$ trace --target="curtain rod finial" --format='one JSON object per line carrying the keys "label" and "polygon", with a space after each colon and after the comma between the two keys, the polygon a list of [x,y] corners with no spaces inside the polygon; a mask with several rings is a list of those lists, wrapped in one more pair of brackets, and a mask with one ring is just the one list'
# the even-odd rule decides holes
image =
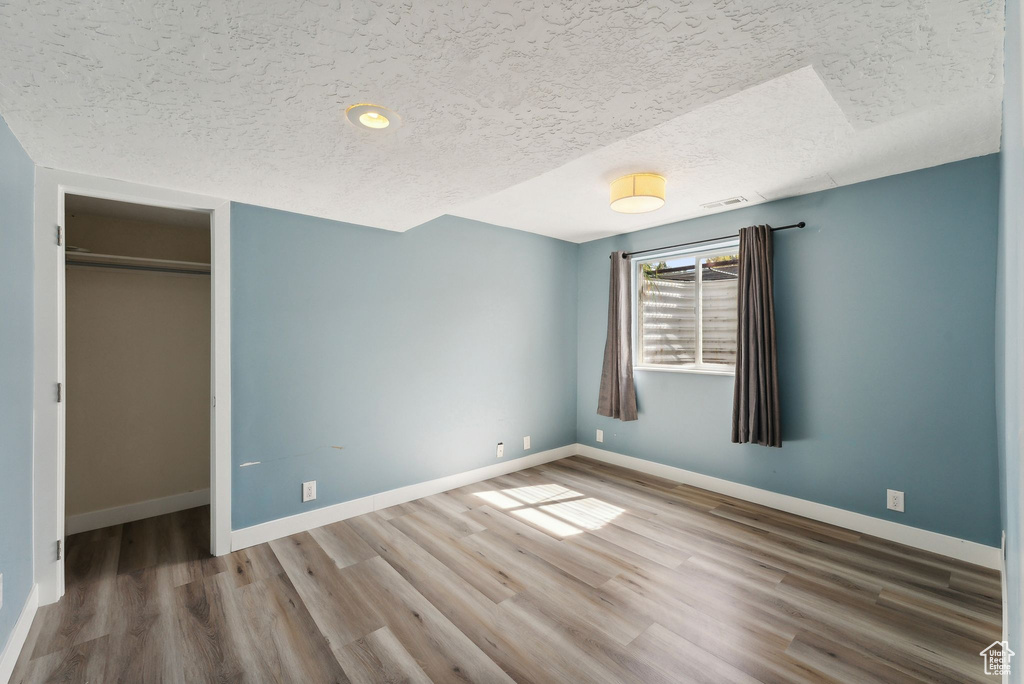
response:
{"label": "curtain rod finial", "polygon": [[798,229],[799,228],[804,228],[806,225],[806,223],[802,221],[797,224]]}

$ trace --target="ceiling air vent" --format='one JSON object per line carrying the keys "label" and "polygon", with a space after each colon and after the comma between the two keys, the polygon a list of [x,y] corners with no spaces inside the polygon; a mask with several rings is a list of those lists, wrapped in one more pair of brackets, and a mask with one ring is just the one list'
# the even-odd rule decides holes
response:
{"label": "ceiling air vent", "polygon": [[729,198],[723,200],[702,204],[701,207],[708,210],[726,207],[743,203],[746,203],[748,200],[740,195],[735,197]]}

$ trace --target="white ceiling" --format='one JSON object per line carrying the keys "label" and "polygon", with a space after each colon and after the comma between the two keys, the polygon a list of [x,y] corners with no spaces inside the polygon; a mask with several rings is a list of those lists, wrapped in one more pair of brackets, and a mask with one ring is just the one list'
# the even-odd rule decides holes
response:
{"label": "white ceiling", "polygon": [[[583,156],[560,167],[502,191],[461,205],[451,214],[575,241],[585,241],[712,213],[699,205],[740,195],[753,204],[935,165],[1000,149],[1000,99],[998,94],[932,107],[859,129],[851,124],[812,67],[806,67],[705,106]],[[609,209],[609,183],[619,176],[637,171],[653,171],[666,176],[666,205],[657,211],[635,215],[619,214]]]}
{"label": "white ceiling", "polygon": [[[744,1],[498,0],[461,3],[306,2],[153,0],[126,6],[118,1],[17,0],[0,4],[0,111],[33,159],[41,165],[184,190],[394,230],[406,230],[446,212],[577,241],[694,216],[699,204],[739,194],[760,201],[984,154],[998,149],[1001,93],[1003,3],[999,0],[835,0]],[[668,177],[669,201],[663,210],[639,217],[620,216],[607,209],[607,183],[619,172],[660,171]],[[343,120],[346,105],[369,101],[391,107],[403,116],[403,127],[380,135],[357,130]]]}

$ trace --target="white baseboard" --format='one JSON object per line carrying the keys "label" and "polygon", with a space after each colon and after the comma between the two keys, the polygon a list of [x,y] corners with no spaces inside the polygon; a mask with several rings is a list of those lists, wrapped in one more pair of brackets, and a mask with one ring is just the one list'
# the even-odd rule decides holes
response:
{"label": "white baseboard", "polygon": [[565,446],[504,461],[491,465],[435,479],[324,507],[233,531],[231,537],[231,550],[235,551],[353,517],[499,476],[577,454],[579,445],[571,444]]}
{"label": "white baseboard", "polygon": [[66,517],[65,534],[70,535],[175,512],[209,504],[210,500],[209,488],[170,496]]}
{"label": "white baseboard", "polygon": [[573,444],[484,467],[344,502],[233,531],[231,537],[231,551],[238,550],[363,514],[577,454],[630,469],[734,497],[805,517],[990,568],[1002,569],[1001,549],[942,534],[738,483],[581,444]]}
{"label": "white baseboard", "polygon": [[1002,569],[1002,551],[998,548],[810,501],[694,472],[585,445],[578,443],[576,453],[593,459],[708,490],[765,506],[943,555],[992,569]]}
{"label": "white baseboard", "polygon": [[0,683],[6,684],[10,680],[19,657],[29,634],[32,623],[37,611],[39,598],[38,591],[38,585],[34,584],[31,589],[21,613],[0,655]]}

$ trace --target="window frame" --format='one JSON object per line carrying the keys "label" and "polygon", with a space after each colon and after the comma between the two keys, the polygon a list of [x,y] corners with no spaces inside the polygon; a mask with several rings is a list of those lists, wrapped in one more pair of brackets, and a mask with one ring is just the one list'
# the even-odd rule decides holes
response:
{"label": "window frame", "polygon": [[[702,349],[703,327],[701,316],[701,296],[702,273],[699,267],[700,259],[728,254],[739,254],[739,237],[710,244],[687,248],[669,249],[630,258],[632,323],[632,358],[634,371],[646,371],[731,376],[735,376],[735,366],[724,364],[707,364],[702,362]],[[639,296],[638,281],[642,263],[685,257],[694,258],[696,277],[695,284],[696,360],[693,364],[679,365],[640,363],[640,345]]]}

